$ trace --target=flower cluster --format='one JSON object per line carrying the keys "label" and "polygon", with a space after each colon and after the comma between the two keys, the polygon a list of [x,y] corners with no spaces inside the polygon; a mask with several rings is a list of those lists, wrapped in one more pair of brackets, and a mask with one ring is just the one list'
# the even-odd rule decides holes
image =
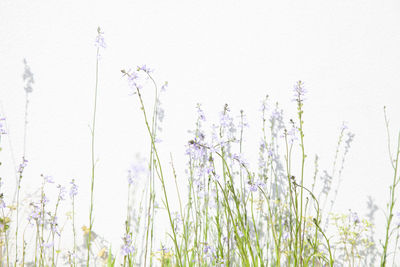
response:
{"label": "flower cluster", "polygon": [[126,256],[132,254],[135,250],[134,245],[133,247],[131,235],[130,233],[126,233],[122,239],[123,239],[123,244],[121,248],[121,252],[123,256]]}
{"label": "flower cluster", "polygon": [[304,96],[306,95],[307,91],[304,87],[304,82],[303,82],[299,80],[294,86],[293,90],[294,92],[293,101],[302,102],[305,100]]}

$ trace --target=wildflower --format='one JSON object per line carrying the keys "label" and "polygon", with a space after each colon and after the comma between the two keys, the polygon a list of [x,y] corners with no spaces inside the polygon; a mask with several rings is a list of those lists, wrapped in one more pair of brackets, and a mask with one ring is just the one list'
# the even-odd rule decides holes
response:
{"label": "wildflower", "polygon": [[205,117],[204,113],[201,107],[201,104],[198,103],[196,106],[198,118],[199,120],[204,121],[206,120]]}
{"label": "wildflower", "polygon": [[243,110],[240,111],[241,115],[239,116],[240,120],[239,127],[242,129],[246,127],[247,129],[249,126],[249,122],[248,124],[247,116],[245,115]]}
{"label": "wildflower", "polygon": [[245,167],[246,168],[248,167],[248,163],[246,159],[244,159],[243,155],[239,154],[235,154],[237,153],[233,154],[233,159],[239,162],[239,164]]}
{"label": "wildflower", "polygon": [[349,210],[350,214],[350,218],[353,223],[356,224],[360,223],[360,220],[357,213],[355,212],[351,212],[353,211]]}
{"label": "wildflower", "polygon": [[3,135],[7,134],[7,132],[5,126],[2,122],[3,121],[5,121],[5,117],[0,117],[0,136]]}
{"label": "wildflower", "polygon": [[105,33],[103,32],[102,32],[100,27],[99,26],[97,30],[98,34],[96,37],[95,42],[95,46],[100,49],[101,48],[106,48],[106,45],[103,34]]}
{"label": "wildflower", "polygon": [[145,163],[145,159],[138,156],[136,162],[133,163],[128,171],[128,178],[127,176],[128,182],[129,184],[133,184],[135,180],[137,180],[146,173]]}
{"label": "wildflower", "polygon": [[161,92],[165,92],[168,86],[168,81],[164,81],[166,82],[162,85],[161,90]]}
{"label": "wildflower", "polygon": [[50,222],[50,226],[51,232],[54,234],[58,234],[56,235],[60,236],[60,232],[58,230],[58,224],[57,220],[58,220],[57,216],[54,216]]}
{"label": "wildflower", "polygon": [[248,183],[249,187],[249,190],[252,192],[256,192],[260,186],[261,188],[265,187],[265,183],[261,181],[252,181],[254,182],[250,182]]}
{"label": "wildflower", "polygon": [[42,247],[48,249],[53,247],[54,245],[54,243],[52,242],[43,242],[39,245]]}
{"label": "wildflower", "polygon": [[78,187],[75,183],[75,181],[73,178],[71,182],[70,181],[71,187],[69,192],[70,198],[74,198],[78,193]]}
{"label": "wildflower", "polygon": [[47,183],[54,183],[54,178],[51,176],[44,176],[44,181]]}
{"label": "wildflower", "polygon": [[33,221],[37,221],[35,222],[40,225],[42,224],[41,217],[41,210],[40,205],[39,205],[36,203],[30,203],[30,205],[33,209],[29,215],[28,218],[29,223],[32,225],[33,225]]}
{"label": "wildflower", "polygon": [[177,212],[175,212],[174,215],[174,224],[175,232],[179,232],[181,228],[179,228],[183,225],[183,221],[179,213]]}
{"label": "wildflower", "polygon": [[292,125],[292,126],[290,130],[285,132],[287,133],[286,134],[289,139],[289,143],[292,144],[296,141],[298,140],[298,136],[299,130],[294,124],[293,122]]}
{"label": "wildflower", "polygon": [[26,92],[27,93],[31,93],[33,90],[32,85],[34,82],[34,80],[33,75],[30,68],[27,63],[26,59],[23,60],[23,61],[25,68],[23,75],[23,79],[25,83],[24,89]]}
{"label": "wildflower", "polygon": [[294,96],[293,101],[302,102],[305,100],[304,97],[307,92],[308,91],[304,88],[304,84],[303,82],[299,80],[295,85],[293,89],[294,93]]}
{"label": "wildflower", "polygon": [[137,71],[143,71],[147,73],[148,74],[152,73],[153,71],[154,73],[154,69],[151,69],[144,64],[145,65],[139,66],[137,67]]}
{"label": "wildflower", "polygon": [[61,200],[65,200],[65,198],[66,190],[64,186],[58,185],[57,184],[57,188],[59,189],[59,199]]}
{"label": "wildflower", "polygon": [[134,246],[132,245],[132,241],[131,234],[126,233],[122,239],[123,239],[123,244],[121,248],[121,252],[123,256],[126,256],[134,252],[135,250]]}
{"label": "wildflower", "polygon": [[348,129],[347,123],[346,122],[342,122],[342,124],[340,128],[341,131],[344,131]]}
{"label": "wildflower", "polygon": [[23,160],[21,164],[19,166],[18,173],[22,174],[23,171],[26,166],[27,166],[28,160],[27,161],[24,157]]}
{"label": "wildflower", "polygon": [[397,212],[396,215],[396,219],[395,223],[396,227],[400,227],[400,212]]}

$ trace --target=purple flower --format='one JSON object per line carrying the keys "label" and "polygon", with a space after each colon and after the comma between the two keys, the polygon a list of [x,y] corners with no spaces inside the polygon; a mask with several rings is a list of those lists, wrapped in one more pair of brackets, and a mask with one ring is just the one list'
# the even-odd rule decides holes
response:
{"label": "purple flower", "polygon": [[39,205],[35,203],[30,203],[30,205],[33,209],[29,215],[28,218],[29,223],[32,225],[34,223],[31,221],[35,221],[39,224],[41,224],[41,210],[40,205]]}
{"label": "purple flower", "polygon": [[256,192],[259,188],[260,187],[265,187],[265,183],[261,181],[256,181],[252,182],[249,182],[249,190],[252,192]]}
{"label": "purple flower", "polygon": [[52,242],[43,242],[39,245],[42,247],[48,249],[53,247],[54,245],[54,243]]}
{"label": "purple flower", "polygon": [[248,163],[246,159],[244,159],[244,157],[242,155],[238,154],[233,154],[233,159],[239,162],[239,164],[245,167],[248,167]]}
{"label": "purple flower", "polygon": [[44,176],[44,181],[47,183],[54,183],[54,178],[51,176]]}
{"label": "purple flower", "polygon": [[198,119],[202,121],[205,121],[206,120],[205,117],[204,113],[201,107],[201,104],[198,103],[196,107],[197,109]]}
{"label": "purple flower", "polygon": [[71,187],[69,192],[70,198],[74,198],[78,193],[78,187],[75,183],[75,181],[73,178],[71,182],[70,181]]}
{"label": "purple flower", "polygon": [[151,69],[144,64],[145,65],[139,66],[137,68],[138,72],[139,71],[141,70],[147,73],[148,74],[152,73],[153,71],[154,73],[154,69]]}
{"label": "purple flower", "polygon": [[294,96],[293,101],[303,102],[305,100],[304,97],[307,92],[307,91],[304,87],[304,83],[302,81],[298,81],[295,85],[293,89],[294,93]]}
{"label": "purple flower", "polygon": [[396,220],[395,221],[396,227],[400,227],[400,212],[397,212],[395,216],[396,216]]}
{"label": "purple flower", "polygon": [[350,209],[350,216],[349,214],[351,221],[355,224],[361,223],[360,222],[360,220],[357,213],[356,212],[352,212]]}
{"label": "purple flower", "polygon": [[5,121],[5,117],[0,117],[0,136],[6,134],[7,134],[7,132],[5,128],[5,125],[1,122],[4,121]]}
{"label": "purple flower", "polygon": [[288,135],[290,144],[292,144],[296,141],[298,140],[298,136],[297,135],[299,132],[298,128],[293,125],[291,129],[287,132],[287,137]]}
{"label": "purple flower", "polygon": [[147,169],[145,167],[145,159],[138,156],[136,162],[133,163],[128,171],[128,178],[127,176],[128,182],[129,184],[133,184],[135,180],[137,180],[146,173]]}
{"label": "purple flower", "polygon": [[19,166],[18,173],[22,174],[22,173],[24,169],[27,165],[28,159],[27,161],[24,157],[23,160],[21,164]]}
{"label": "purple flower", "polygon": [[60,233],[58,229],[58,224],[57,219],[58,219],[55,215],[50,222],[50,226],[51,232],[54,234],[58,234],[56,235],[60,236]]}
{"label": "purple flower", "polygon": [[65,198],[66,190],[64,186],[58,185],[57,184],[57,188],[59,189],[59,199],[61,200],[65,200]]}
{"label": "purple flower", "polygon": [[122,239],[123,239],[123,245],[121,247],[121,252],[123,256],[126,256],[134,252],[135,250],[134,246],[132,245],[132,241],[131,234],[126,233]]}
{"label": "purple flower", "polygon": [[0,200],[0,208],[2,209],[6,207],[6,205],[3,199],[3,197],[1,197]]}
{"label": "purple flower", "polygon": [[166,82],[162,85],[161,90],[161,92],[165,92],[168,86],[168,81],[164,81]]}
{"label": "purple flower", "polygon": [[95,42],[95,46],[100,49],[101,48],[106,48],[106,44],[103,36],[104,32],[102,32],[100,28],[99,26],[97,30],[98,34],[96,37]]}

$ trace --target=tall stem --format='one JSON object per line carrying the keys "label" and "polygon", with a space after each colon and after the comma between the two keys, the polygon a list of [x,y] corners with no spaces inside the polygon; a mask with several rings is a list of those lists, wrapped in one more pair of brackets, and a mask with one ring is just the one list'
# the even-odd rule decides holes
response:
{"label": "tall stem", "polygon": [[89,266],[90,256],[91,236],[93,224],[92,218],[93,214],[93,196],[94,190],[95,168],[95,127],[96,119],[97,103],[98,81],[98,76],[99,54],[99,49],[101,48],[97,47],[96,65],[95,90],[94,103],[93,118],[92,122],[91,135],[91,160],[92,164],[91,175],[91,196],[90,200],[89,223],[89,230],[87,244],[87,266]]}

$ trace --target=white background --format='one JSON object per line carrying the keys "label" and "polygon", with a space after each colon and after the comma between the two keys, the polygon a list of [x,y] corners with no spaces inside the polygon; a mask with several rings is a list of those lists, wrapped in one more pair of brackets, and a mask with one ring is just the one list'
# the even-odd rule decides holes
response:
{"label": "white background", "polygon": [[[91,122],[95,69],[96,49],[93,44],[98,25],[104,30],[107,47],[103,52],[100,69],[96,156],[99,160],[95,188],[95,229],[111,240],[119,242],[125,214],[126,172],[138,151],[144,151],[143,140],[146,133],[136,97],[129,95],[129,89],[119,70],[145,64],[156,70],[154,75],[160,86],[166,79],[170,85],[162,101],[166,114],[163,133],[163,150],[173,152],[182,184],[184,165],[181,161],[188,135],[187,130],[194,127],[195,109],[196,103],[202,103],[207,117],[215,119],[225,103],[229,104],[233,113],[237,116],[242,108],[249,118],[251,128],[248,139],[253,139],[256,148],[261,120],[259,110],[261,100],[269,93],[272,102],[278,101],[285,112],[287,119],[295,117],[295,103],[291,102],[293,85],[299,79],[305,82],[308,93],[305,105],[305,140],[311,168],[315,152],[321,156],[320,168],[330,170],[341,123],[345,120],[356,136],[347,159],[336,207],[337,211],[355,210],[364,213],[368,194],[385,210],[392,174],[388,156],[386,133],[382,106],[387,105],[394,142],[400,127],[399,87],[400,83],[400,1],[350,1],[346,0],[324,1],[70,1],[38,1],[0,0],[0,97],[3,115],[7,117],[9,132],[8,139],[2,138],[1,167],[0,172],[6,187],[14,183],[9,139],[16,162],[21,161],[24,100],[25,94],[22,80],[23,58],[27,59],[35,78],[34,90],[30,97],[27,154],[29,161],[24,180],[26,192],[33,191],[28,186],[39,182],[41,173],[54,176],[56,182],[66,185],[71,178],[75,178],[79,186],[79,225],[87,224],[87,212],[89,208],[90,162],[90,132],[88,126]],[[384,214],[381,209],[377,214],[383,224]],[[383,225],[378,223],[378,232],[383,232]],[[165,157],[165,163],[168,167],[169,158]]]}

